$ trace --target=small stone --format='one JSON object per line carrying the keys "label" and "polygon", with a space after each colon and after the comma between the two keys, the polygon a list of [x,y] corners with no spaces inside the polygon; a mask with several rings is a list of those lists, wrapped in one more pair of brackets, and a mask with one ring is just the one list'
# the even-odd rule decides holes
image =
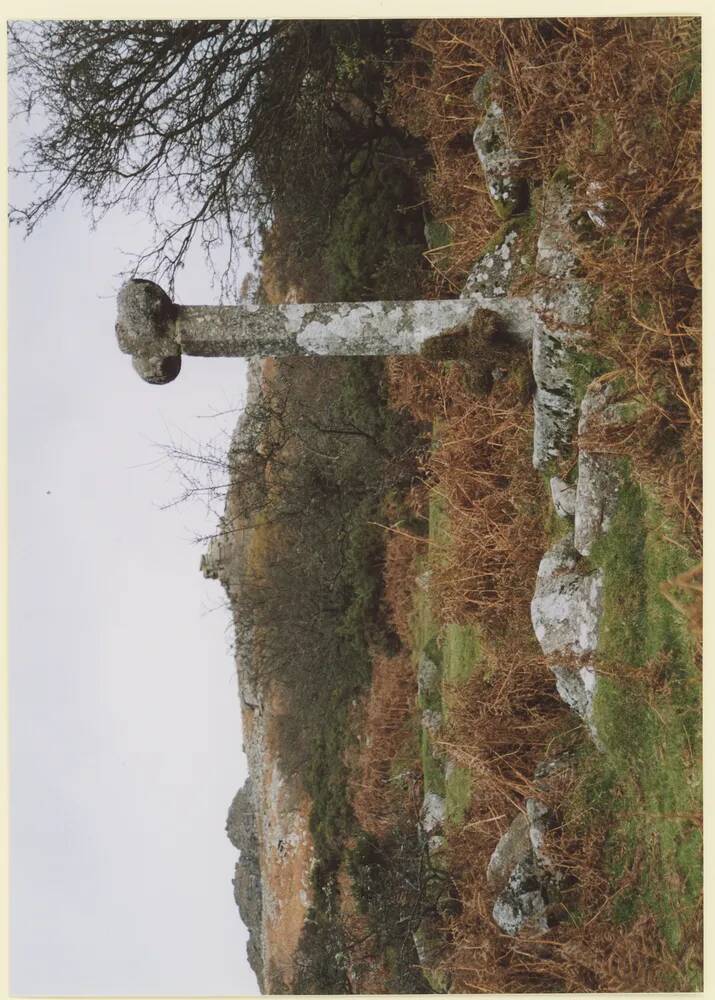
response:
{"label": "small stone", "polygon": [[550,758],[539,763],[535,769],[534,776],[534,780],[537,786],[542,792],[546,793],[551,790],[558,776],[572,769],[574,765],[574,758],[572,754],[567,751],[553,758]]}

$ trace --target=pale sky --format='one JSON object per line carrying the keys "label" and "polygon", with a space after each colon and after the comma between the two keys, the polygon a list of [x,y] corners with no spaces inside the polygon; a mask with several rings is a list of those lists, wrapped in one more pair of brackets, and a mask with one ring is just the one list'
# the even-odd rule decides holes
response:
{"label": "pale sky", "polygon": [[[77,205],[53,216],[26,242],[16,229],[10,235],[9,308],[10,844],[11,993],[27,994],[161,995],[258,994],[245,954],[246,933],[233,900],[231,880],[238,855],[223,832],[227,810],[246,773],[228,614],[220,586],[199,574],[200,547],[192,539],[215,528],[201,507],[159,510],[181,490],[159,447],[184,434],[205,441],[232,430],[236,418],[202,419],[205,415],[241,407],[245,389],[244,361],[186,358],[179,379],[165,387],[143,383],[113,337],[118,274],[127,265],[122,251],[141,249],[143,219],[114,215],[91,232]],[[216,301],[199,257],[179,277],[176,299],[187,304]],[[10,201],[23,200],[23,189],[13,182]]]}

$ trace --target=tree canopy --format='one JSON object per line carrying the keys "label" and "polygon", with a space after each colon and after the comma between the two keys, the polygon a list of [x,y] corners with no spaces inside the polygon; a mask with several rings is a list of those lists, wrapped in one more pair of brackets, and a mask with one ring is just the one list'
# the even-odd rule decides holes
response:
{"label": "tree canopy", "polygon": [[409,31],[405,23],[372,21],[270,21],[266,20],[76,21],[12,22],[9,31],[9,71],[18,114],[38,112],[39,130],[29,138],[15,172],[33,177],[36,194],[28,204],[11,207],[11,221],[31,231],[54,208],[77,194],[94,220],[116,206],[144,213],[154,226],[153,245],[136,254],[134,268],[168,283],[170,289],[191,245],[198,242],[215,266],[214,252],[222,245],[229,258],[220,271],[224,290],[235,276],[241,246],[254,245],[271,222],[277,203],[288,204],[307,220],[328,210],[360,176],[350,167],[359,152],[363,171],[380,141],[396,132],[381,109],[384,69]]}

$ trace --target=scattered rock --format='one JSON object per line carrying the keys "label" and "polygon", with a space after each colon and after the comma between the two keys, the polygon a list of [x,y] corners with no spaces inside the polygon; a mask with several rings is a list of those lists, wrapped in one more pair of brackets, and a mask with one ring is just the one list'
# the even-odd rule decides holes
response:
{"label": "scattered rock", "polygon": [[438,867],[440,863],[440,856],[444,850],[446,844],[446,840],[444,836],[440,834],[434,834],[428,838],[427,845],[431,863],[433,866]]}
{"label": "scattered rock", "polygon": [[588,555],[600,534],[607,531],[618,504],[618,496],[622,480],[617,464],[611,456],[580,450],[578,462],[578,484],[576,494],[574,544],[576,549],[583,555]]}
{"label": "scattered rock", "polygon": [[493,919],[504,932],[512,936],[525,932],[535,935],[541,935],[547,932],[549,928],[547,916],[548,900],[541,874],[531,858],[516,865],[505,887],[496,900],[492,912]]}
{"label": "scattered rock", "polygon": [[525,207],[527,200],[527,188],[525,182],[515,175],[519,164],[519,157],[510,146],[502,108],[492,100],[483,119],[474,132],[473,143],[484,172],[489,194],[497,214],[502,218],[508,218]]}
{"label": "scattered rock", "polygon": [[427,792],[424,797],[421,813],[421,826],[424,833],[430,836],[443,827],[446,814],[446,803],[444,797],[434,792]]}
{"label": "scattered rock", "polygon": [[586,196],[590,203],[586,208],[586,212],[590,220],[597,228],[602,229],[608,228],[607,217],[608,207],[606,202],[602,195],[605,186],[600,182],[596,181],[591,181],[586,188]]}
{"label": "scattered rock", "polygon": [[529,820],[526,814],[520,812],[514,819],[509,828],[500,839],[492,855],[487,868],[487,885],[500,894],[505,888],[513,872],[518,865],[530,858],[532,851]]}
{"label": "scattered rock", "polygon": [[532,461],[534,468],[543,471],[547,470],[553,461],[565,456],[570,448],[576,417],[576,408],[570,395],[551,391],[537,385],[533,398],[534,420],[534,431]]}
{"label": "scattered rock", "polygon": [[417,928],[412,932],[412,936],[419,963],[423,973],[433,992],[438,993],[449,993],[450,981],[449,975],[438,967],[445,948],[445,937],[439,921],[435,916],[427,915],[421,921]]}
{"label": "scattered rock", "polygon": [[440,668],[426,653],[422,653],[418,662],[417,671],[417,676],[418,696],[422,702],[426,699],[439,688],[440,680]]}
{"label": "scattered rock", "polygon": [[413,931],[412,935],[420,966],[429,968],[438,961],[441,948],[443,948],[443,942],[435,925],[435,920],[427,917],[420,922],[417,928]]}
{"label": "scattered rock", "polygon": [[426,709],[422,711],[421,722],[422,729],[428,734],[432,751],[435,756],[439,756],[438,751],[433,742],[440,737],[443,724],[443,716],[440,712],[430,709]]}
{"label": "scattered rock", "polygon": [[573,518],[575,514],[576,502],[576,486],[567,483],[561,478],[555,476],[550,478],[550,489],[555,511],[560,518]]}

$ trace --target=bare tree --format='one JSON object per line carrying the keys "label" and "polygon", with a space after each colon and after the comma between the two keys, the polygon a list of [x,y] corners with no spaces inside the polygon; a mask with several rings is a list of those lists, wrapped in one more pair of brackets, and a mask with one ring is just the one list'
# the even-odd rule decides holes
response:
{"label": "bare tree", "polygon": [[142,211],[154,224],[154,244],[136,255],[134,270],[165,279],[170,289],[192,243],[199,242],[211,262],[220,244],[228,254],[221,289],[234,291],[237,257],[243,245],[255,243],[263,226],[269,225],[277,198],[308,198],[320,205],[331,185],[351,183],[348,165],[358,148],[369,154],[378,138],[395,131],[381,112],[362,72],[359,87],[345,65],[368,31],[377,51],[393,29],[384,22],[269,21],[265,20],[71,21],[12,22],[9,29],[9,72],[20,115],[40,111],[41,131],[30,138],[17,172],[30,175],[37,184],[37,195],[29,204],[12,208],[11,220],[30,231],[54,208],[76,193],[95,221],[116,205]]}

